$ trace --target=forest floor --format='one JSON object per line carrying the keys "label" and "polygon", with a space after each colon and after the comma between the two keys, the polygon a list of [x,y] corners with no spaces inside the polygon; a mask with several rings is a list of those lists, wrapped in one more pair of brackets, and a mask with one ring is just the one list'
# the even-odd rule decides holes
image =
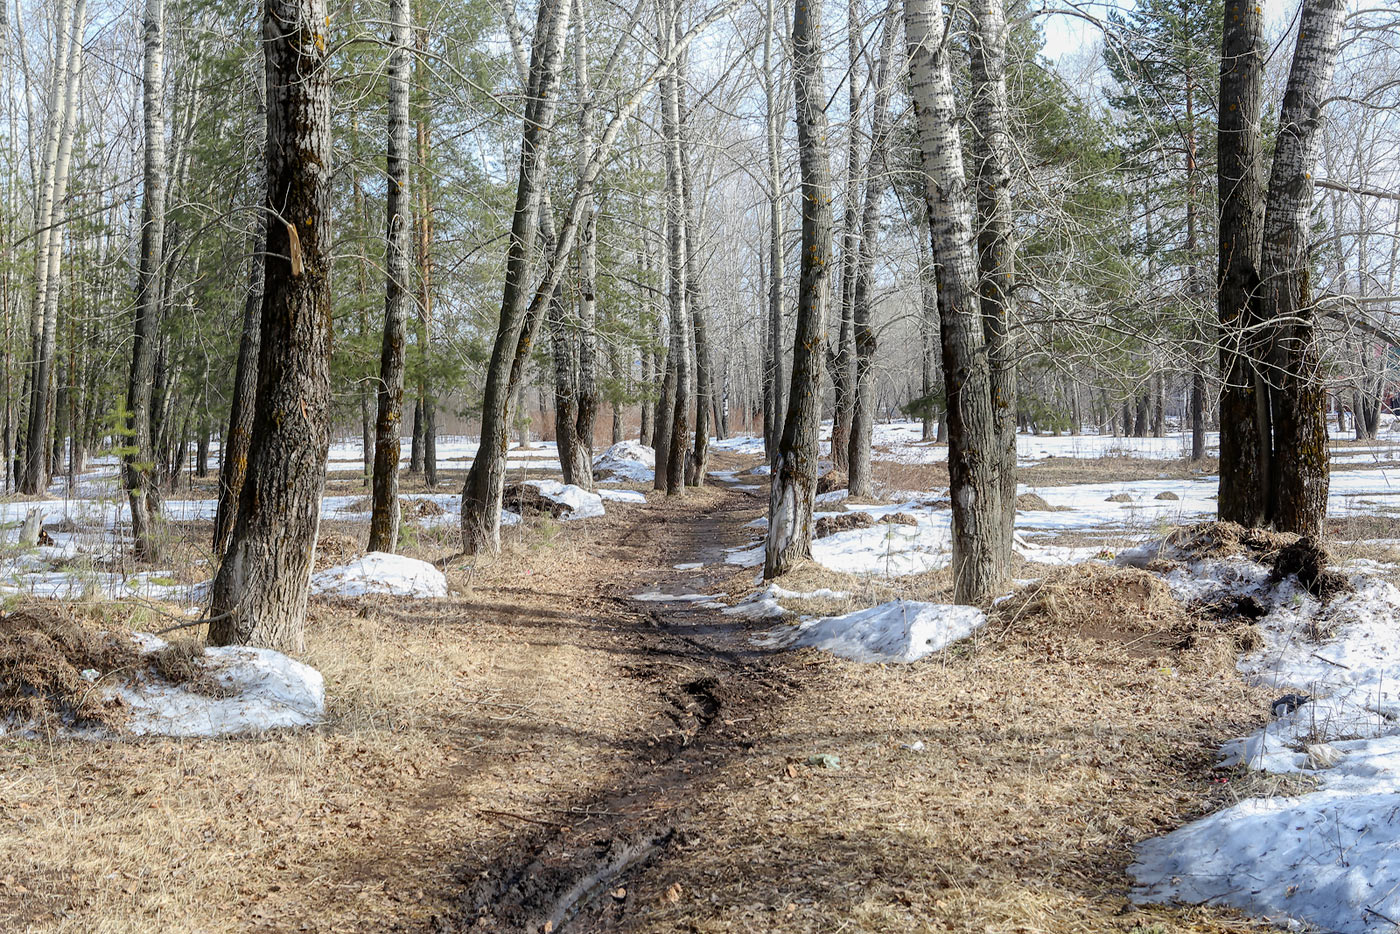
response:
{"label": "forest floor", "polygon": [[[1252,794],[1276,792],[1287,780],[1215,769],[1220,742],[1263,725],[1269,698],[1237,677],[1231,644],[1182,638],[1148,603],[1126,611],[1115,595],[1033,622],[1004,611],[975,637],[916,665],[865,665],[817,652],[759,650],[750,638],[775,623],[751,623],[693,603],[634,600],[640,593],[745,595],[755,572],[725,564],[725,553],[750,541],[740,527],[764,513],[764,493],[728,479],[673,500],[649,492],[646,505],[609,503],[606,517],[568,523],[539,520],[506,531],[504,554],[491,561],[443,560],[451,534],[415,538],[411,552],[443,563],[452,590],[445,600],[313,598],[304,659],[327,676],[328,717],[320,728],[233,739],[129,739],[108,743],[10,735],[0,741],[0,929],[64,932],[383,931],[887,932],[892,931],[1233,932],[1262,926],[1224,909],[1137,908],[1129,899],[1132,846]],[[790,578],[804,588],[844,588],[851,606],[894,597],[946,598],[946,570],[881,581],[807,565]],[[73,606],[107,625],[151,626],[149,611],[97,600]],[[322,564],[363,544],[361,524],[326,521]],[[719,453],[713,470],[746,470],[757,457]],[[187,544],[207,535],[207,523],[174,523]],[[931,490],[938,467],[928,465],[917,479]]]}

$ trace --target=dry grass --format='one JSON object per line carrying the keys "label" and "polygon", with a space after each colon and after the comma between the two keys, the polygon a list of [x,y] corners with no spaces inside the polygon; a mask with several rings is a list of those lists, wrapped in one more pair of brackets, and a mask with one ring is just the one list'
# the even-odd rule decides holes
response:
{"label": "dry grass", "polygon": [[[1141,600],[1115,612],[1125,630],[1109,639],[1090,615],[1063,611],[987,635],[918,665],[885,667],[848,663],[808,650],[798,656],[797,677],[806,688],[764,718],[749,749],[715,762],[697,795],[701,814],[684,851],[632,885],[635,909],[621,929],[636,932],[929,932],[1124,931],[1222,932],[1254,927],[1226,910],[1133,909],[1126,898],[1133,844],[1229,803],[1239,776],[1213,770],[1219,741],[1258,726],[1266,716],[1267,698],[1244,687],[1216,645],[1197,644],[1153,658],[1133,652],[1127,636],[1184,619],[1154,587],[1144,586]],[[807,758],[823,752],[840,756],[839,771],[808,767]]]}
{"label": "dry grass", "polygon": [[[607,518],[569,524],[543,518],[504,531],[500,558],[468,562],[456,555],[456,532],[404,523],[408,553],[443,566],[452,590],[447,601],[312,601],[306,659],[326,674],[329,718],[320,729],[229,741],[132,741],[104,744],[1,739],[0,929],[50,932],[423,931],[439,929],[464,884],[511,857],[527,832],[571,824],[609,784],[638,769],[669,725],[654,671],[703,672],[703,659],[648,652],[645,622],[616,597],[676,582],[675,562],[706,560],[695,586],[742,596],[753,589],[753,569],[724,569],[722,549],[767,500],[705,488],[676,503],[653,496],[645,508],[610,504]],[[1268,700],[1240,683],[1222,640],[1183,638],[1176,612],[1130,574],[1126,589],[1063,575],[1053,600],[1044,588],[968,643],[916,666],[858,666],[807,650],[778,661],[787,687],[772,703],[719,713],[744,726],[745,741],[715,746],[687,779],[682,847],[628,883],[618,929],[639,932],[859,932],[926,931],[1227,932],[1252,926],[1223,910],[1132,909],[1125,899],[1132,844],[1266,787],[1257,778],[1213,771],[1218,742],[1258,727]],[[846,600],[788,601],[799,612],[830,615],[898,597],[946,601],[952,580],[946,570],[891,580],[837,574],[806,562],[781,580],[788,590],[845,589]],[[364,546],[361,525],[325,522],[321,546],[338,559]],[[111,625],[150,626],[149,610],[99,605]],[[841,770],[808,768],[808,756],[839,754]],[[1147,652],[1133,638],[1171,632]],[[752,465],[732,456],[715,458],[713,469]],[[190,526],[186,558],[208,533]]]}
{"label": "dry grass", "polygon": [[0,806],[10,830],[0,836],[0,929],[64,932],[382,931],[398,925],[420,930],[451,905],[461,868],[479,848],[496,846],[526,819],[561,820],[589,789],[625,766],[652,709],[661,705],[651,689],[619,672],[630,657],[591,591],[601,569],[590,555],[591,528],[570,534],[514,532],[502,559],[472,571],[448,570],[455,595],[450,601],[312,601],[306,660],[326,675],[329,717],[320,729],[236,740],[132,740],[101,744],[7,737],[0,741]]}

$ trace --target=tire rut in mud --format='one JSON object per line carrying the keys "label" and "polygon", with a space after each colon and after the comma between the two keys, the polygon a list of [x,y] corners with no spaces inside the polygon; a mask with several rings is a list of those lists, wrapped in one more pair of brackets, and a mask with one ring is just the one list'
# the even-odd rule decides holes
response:
{"label": "tire rut in mud", "polygon": [[[627,911],[626,879],[687,841],[687,827],[696,819],[695,805],[716,761],[751,747],[746,728],[752,717],[739,715],[769,701],[778,684],[758,671],[721,671],[696,677],[670,679],[660,690],[667,703],[662,715],[669,728],[649,746],[639,744],[637,766],[617,784],[575,809],[578,819],[567,826],[530,830],[515,841],[510,855],[481,870],[477,878],[467,880],[457,916],[439,921],[438,931],[489,931],[510,934],[606,929]],[[641,665],[632,676],[657,679],[659,669]]]}

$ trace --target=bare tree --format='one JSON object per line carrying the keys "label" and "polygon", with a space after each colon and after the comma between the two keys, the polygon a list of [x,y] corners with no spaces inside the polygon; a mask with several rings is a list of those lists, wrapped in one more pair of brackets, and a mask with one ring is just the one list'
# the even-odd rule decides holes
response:
{"label": "bare tree", "polygon": [[326,0],[267,0],[262,18],[268,107],[266,157],[268,233],[258,386],[248,468],[230,544],[213,582],[209,639],[216,644],[252,644],[297,651],[303,649],[305,611],[318,528],[330,433],[330,297],[331,74],[327,67]]}
{"label": "bare tree", "polygon": [[947,404],[954,596],[958,603],[985,604],[1000,591],[1009,559],[1000,533],[1001,505],[997,426],[992,404],[985,337],[981,320],[977,260],[973,248],[972,215],[963,168],[961,143],[953,97],[942,7],[938,0],[904,0],[911,84],[923,169],[932,256],[939,289],[942,356]]}
{"label": "bare tree", "polygon": [[822,67],[820,0],[794,3],[792,46],[798,149],[802,183],[802,243],[798,301],[788,408],[772,468],[764,576],[768,580],[788,571],[798,559],[810,555],[818,466],[818,438],[821,415],[821,388],[826,321],[831,298],[832,236],[831,184]]}
{"label": "bare tree", "polygon": [[397,547],[400,518],[398,480],[403,400],[406,323],[411,311],[409,198],[407,188],[411,155],[409,101],[411,12],[408,0],[390,0],[391,47],[388,71],[389,97],[388,118],[386,232],[386,294],[378,392],[372,508],[368,550],[393,553]]}

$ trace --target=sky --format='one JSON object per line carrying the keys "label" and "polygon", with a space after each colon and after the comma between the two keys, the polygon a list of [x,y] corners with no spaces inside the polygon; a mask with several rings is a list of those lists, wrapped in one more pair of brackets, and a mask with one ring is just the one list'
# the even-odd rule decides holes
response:
{"label": "sky", "polygon": [[[1077,16],[1051,13],[1041,18],[1047,41],[1043,53],[1051,61],[1059,63],[1062,58],[1080,53],[1087,46],[1097,42],[1099,31],[1097,26]],[[1266,23],[1266,33],[1271,33],[1297,8],[1297,0],[1264,0]],[[1110,9],[1131,9],[1134,0],[1088,0],[1075,5],[1087,15],[1105,19]]]}

